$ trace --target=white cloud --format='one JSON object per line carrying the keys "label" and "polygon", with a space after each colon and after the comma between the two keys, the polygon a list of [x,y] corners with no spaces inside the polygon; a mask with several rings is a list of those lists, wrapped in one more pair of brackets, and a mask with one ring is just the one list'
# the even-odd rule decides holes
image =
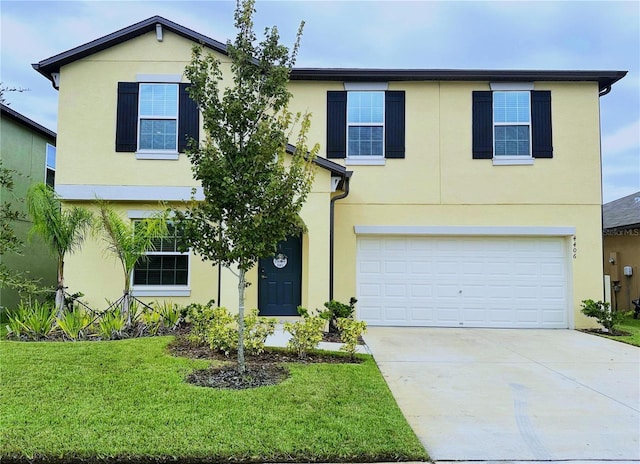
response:
{"label": "white cloud", "polygon": [[625,126],[620,128],[614,133],[603,136],[602,141],[602,147],[603,157],[608,157],[617,153],[629,150],[634,150],[638,155],[638,159],[640,163],[640,120],[637,120]]}

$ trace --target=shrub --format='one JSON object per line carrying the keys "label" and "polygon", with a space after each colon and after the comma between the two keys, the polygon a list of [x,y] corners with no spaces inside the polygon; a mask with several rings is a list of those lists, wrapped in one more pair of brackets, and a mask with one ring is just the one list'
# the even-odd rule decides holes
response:
{"label": "shrub", "polygon": [[304,308],[299,308],[299,314],[307,314],[300,320],[292,323],[288,322],[284,324],[284,330],[292,335],[288,343],[288,348],[297,352],[299,359],[304,359],[309,351],[316,348],[322,339],[322,333],[325,323],[325,318],[309,316]]}
{"label": "shrub", "polygon": [[264,352],[266,339],[269,336],[274,334],[277,321],[275,318],[262,318],[258,316],[259,311],[256,309],[252,309],[246,313],[244,320],[245,324],[244,339],[244,345],[245,349],[249,354],[258,355]]}
{"label": "shrub", "polygon": [[74,310],[64,312],[62,317],[56,318],[57,325],[63,332],[66,338],[68,338],[74,341],[86,338],[90,330],[91,318],[84,309],[80,307],[77,307],[72,309]]}
{"label": "shrub", "polygon": [[154,310],[147,310],[141,314],[141,321],[144,325],[144,329],[146,329],[150,335],[156,335],[160,329],[162,325],[163,321],[162,315],[158,311]]}
{"label": "shrub", "polygon": [[[213,318],[210,324],[208,334],[208,343],[212,349],[224,353],[227,357],[232,352],[236,352],[238,348],[238,315],[234,316],[225,307],[213,308]],[[253,309],[246,312],[244,320],[245,325],[243,345],[247,353],[255,355],[260,354],[264,352],[265,342],[267,337],[275,332],[276,319],[272,318],[259,318],[257,309]]]}
{"label": "shrub", "polygon": [[161,317],[163,326],[170,330],[175,330],[181,322],[182,318],[182,307],[173,302],[169,301],[169,302],[163,300],[162,304],[155,302],[153,306],[155,310]]}
{"label": "shrub", "polygon": [[589,317],[594,317],[599,324],[612,333],[615,329],[615,325],[621,323],[624,316],[623,313],[611,310],[609,302],[596,301],[589,299],[582,301],[581,308],[582,313]]}
{"label": "shrub", "polygon": [[122,311],[120,307],[116,307],[116,308],[109,310],[102,314],[97,323],[97,332],[100,337],[105,340],[112,339],[120,339],[124,337],[127,320],[126,316]]}
{"label": "shrub", "polygon": [[366,330],[366,322],[347,318],[339,318],[337,324],[343,345],[339,350],[345,351],[353,358],[356,352],[356,348],[359,338]]}
{"label": "shrub", "polygon": [[184,321],[191,325],[188,337],[192,342],[194,342],[203,344],[208,343],[208,331],[213,319],[215,300],[210,300],[207,304],[203,305],[197,303],[193,303],[185,307],[182,311],[184,315]]}
{"label": "shrub", "polygon": [[237,351],[238,335],[235,325],[236,319],[230,314],[229,310],[223,307],[218,307],[212,309],[212,320],[210,321],[206,338],[211,349],[224,353],[227,357],[233,351]]}
{"label": "shrub", "polygon": [[324,303],[326,309],[320,313],[320,317],[321,317],[329,321],[329,333],[337,333],[339,329],[336,321],[341,318],[352,318],[355,310],[355,305],[357,302],[357,298],[351,297],[347,305],[336,300],[332,300]]}
{"label": "shrub", "polygon": [[49,303],[40,303],[35,299],[32,304],[21,302],[17,309],[13,311],[7,311],[7,315],[9,322],[7,325],[8,335],[18,338],[25,336],[34,340],[39,340],[45,338],[50,335],[55,326],[56,315],[55,306]]}

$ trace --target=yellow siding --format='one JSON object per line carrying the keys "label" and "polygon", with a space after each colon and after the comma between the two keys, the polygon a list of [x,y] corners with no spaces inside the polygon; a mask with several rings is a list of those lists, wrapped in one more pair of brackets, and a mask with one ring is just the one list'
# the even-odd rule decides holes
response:
{"label": "yellow siding", "polygon": [[[406,91],[406,159],[386,160],[385,166],[346,166],[354,172],[349,196],[336,203],[335,298],[345,301],[355,294],[356,225],[575,226],[578,251],[570,266],[575,324],[579,327],[592,325],[578,310],[579,302],[585,298],[602,299],[600,203],[599,101],[597,83],[535,82],[536,90],[552,90],[553,159],[538,159],[530,166],[493,166],[492,161],[471,159],[472,90],[489,90],[489,82],[391,82],[388,89]],[[158,43],[153,32],[61,68],[57,183],[63,184],[194,186],[188,161],[183,154],[178,161],[136,160],[133,153],[115,153],[116,93],[118,81],[135,81],[136,74],[181,74],[190,57],[191,42],[166,31],[163,43]],[[329,222],[330,173],[319,168],[316,183],[302,214],[309,231],[303,238],[303,304],[311,309],[320,307],[329,296]],[[115,263],[104,264],[103,254],[94,239],[67,261],[68,282],[72,290],[81,290],[97,305],[106,297],[116,299],[122,291],[121,277]],[[341,82],[292,81],[290,88],[294,96],[290,110],[312,112],[311,143],[321,142],[321,157],[325,154],[326,128],[326,91],[344,89]],[[206,302],[217,294],[217,268],[193,259],[191,273],[191,298],[175,300]],[[237,304],[237,283],[230,270],[223,270],[222,304],[234,309]],[[257,305],[257,273],[255,268],[249,275],[247,308]],[[122,204],[120,209],[140,209],[141,205]]]}

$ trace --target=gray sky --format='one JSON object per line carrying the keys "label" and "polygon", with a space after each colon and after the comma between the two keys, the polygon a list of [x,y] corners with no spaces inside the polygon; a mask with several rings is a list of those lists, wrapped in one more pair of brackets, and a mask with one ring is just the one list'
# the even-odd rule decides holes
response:
{"label": "gray sky", "polygon": [[[604,202],[640,191],[640,1],[372,1],[307,0],[297,1],[258,1],[255,23],[258,34],[267,26],[278,25],[284,44],[291,44],[300,19],[306,23],[297,67],[354,67],[444,69],[510,69],[627,70],[629,74],[614,86],[610,94],[601,98],[601,112]],[[234,38],[233,17],[234,1],[58,1],[0,0],[0,76],[4,85],[26,87],[31,91],[6,95],[13,109],[51,129],[56,130],[57,94],[48,81],[31,68],[31,64],[155,15],[159,15],[222,42]]]}

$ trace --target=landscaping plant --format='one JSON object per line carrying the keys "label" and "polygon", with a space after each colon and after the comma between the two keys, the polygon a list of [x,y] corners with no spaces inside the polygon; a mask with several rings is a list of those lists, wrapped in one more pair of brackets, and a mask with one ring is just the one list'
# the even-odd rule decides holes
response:
{"label": "landscaping plant", "polygon": [[76,307],[69,311],[65,311],[61,317],[57,317],[56,320],[57,325],[63,332],[66,338],[74,341],[86,338],[91,328],[92,317],[81,307]]}
{"label": "landscaping plant", "polygon": [[64,272],[64,259],[66,255],[79,249],[92,222],[92,215],[88,210],[78,207],[62,208],[58,197],[52,188],[43,183],[35,183],[28,189],[26,200],[27,208],[33,222],[32,232],[41,236],[50,249],[57,257],[57,286],[55,303],[58,316],[62,316],[65,289]]}
{"label": "landscaping plant", "polygon": [[[213,309],[213,317],[209,326],[208,339],[211,349],[221,352],[228,356],[229,354],[238,350],[239,315],[233,316],[227,308],[221,307]],[[258,316],[258,310],[254,309],[247,312],[244,318],[245,336],[243,337],[244,349],[250,354],[261,354],[264,350],[266,338],[275,332],[276,319],[272,318],[262,318]]]}
{"label": "landscaping plant", "polygon": [[41,303],[36,300],[30,303],[21,302],[17,309],[12,311],[7,311],[7,315],[9,322],[7,326],[8,332],[8,336],[18,338],[24,336],[32,340],[41,340],[49,336],[54,330],[56,319],[56,309],[53,305],[46,303]]}
{"label": "landscaping plant", "polygon": [[215,306],[215,300],[210,300],[207,304],[203,305],[198,303],[191,303],[183,310],[185,320],[190,326],[190,330],[187,337],[192,341],[200,344],[204,344],[208,343],[208,336],[209,328],[213,321]]}
{"label": "landscaping plant", "polygon": [[329,321],[329,333],[337,333],[340,331],[337,323],[338,319],[345,318],[352,318],[355,310],[355,305],[357,302],[357,298],[351,297],[347,305],[336,300],[332,300],[324,303],[326,309],[320,313],[320,316]]}
{"label": "landscaping plant", "polygon": [[305,308],[299,306],[298,311],[302,318],[295,322],[286,322],[283,327],[285,332],[291,333],[291,338],[286,346],[297,353],[300,359],[304,359],[309,351],[316,348],[322,340],[322,332],[326,322],[324,318],[317,316],[310,316]]}
{"label": "landscaping plant", "polygon": [[589,317],[592,317],[608,331],[613,333],[615,330],[615,326],[619,324],[624,318],[624,314],[620,312],[614,311],[610,308],[610,304],[608,302],[596,301],[589,299],[582,301],[581,308],[582,313]]}
{"label": "landscaping plant", "polygon": [[[266,28],[263,42],[257,42],[252,18],[256,0],[238,0],[234,15],[237,37],[227,44],[227,61],[223,65],[214,53],[204,53],[201,46],[194,46],[191,62],[186,66],[184,75],[189,82],[188,93],[200,109],[206,134],[199,146],[193,140],[187,153],[195,181],[202,186],[204,199],[194,200],[174,213],[185,241],[194,253],[216,265],[220,262],[238,277],[238,311],[239,317],[237,369],[241,374],[245,371],[244,354],[244,326],[246,274],[260,259],[275,254],[278,242],[305,230],[299,214],[310,190],[314,174],[313,161],[319,149],[317,144],[310,151],[307,146],[307,136],[310,126],[309,114],[295,116],[287,109],[291,94],[288,89],[289,76],[297,56],[302,30],[301,23],[292,51],[281,44],[277,28]],[[232,79],[223,79],[223,70],[230,66]],[[291,135],[296,149],[287,151]]]}
{"label": "landscaping plant", "polygon": [[353,319],[345,318],[339,318],[337,324],[343,345],[339,350],[346,351],[353,360],[356,352],[356,348],[360,337],[366,330],[367,324],[363,321],[357,321]]}
{"label": "landscaping plant", "polygon": [[120,307],[114,307],[101,315],[97,322],[97,333],[103,340],[120,339],[125,337],[125,331],[127,324],[127,317],[123,313]]}
{"label": "landscaping plant", "polygon": [[107,202],[98,200],[99,212],[96,227],[102,232],[107,251],[115,255],[120,262],[123,273],[123,288],[122,305],[123,313],[126,319],[127,327],[131,326],[134,319],[131,313],[132,296],[131,291],[132,276],[136,263],[140,260],[148,259],[146,253],[155,249],[155,243],[168,234],[166,213],[159,213],[154,216],[133,222],[123,219]]}

